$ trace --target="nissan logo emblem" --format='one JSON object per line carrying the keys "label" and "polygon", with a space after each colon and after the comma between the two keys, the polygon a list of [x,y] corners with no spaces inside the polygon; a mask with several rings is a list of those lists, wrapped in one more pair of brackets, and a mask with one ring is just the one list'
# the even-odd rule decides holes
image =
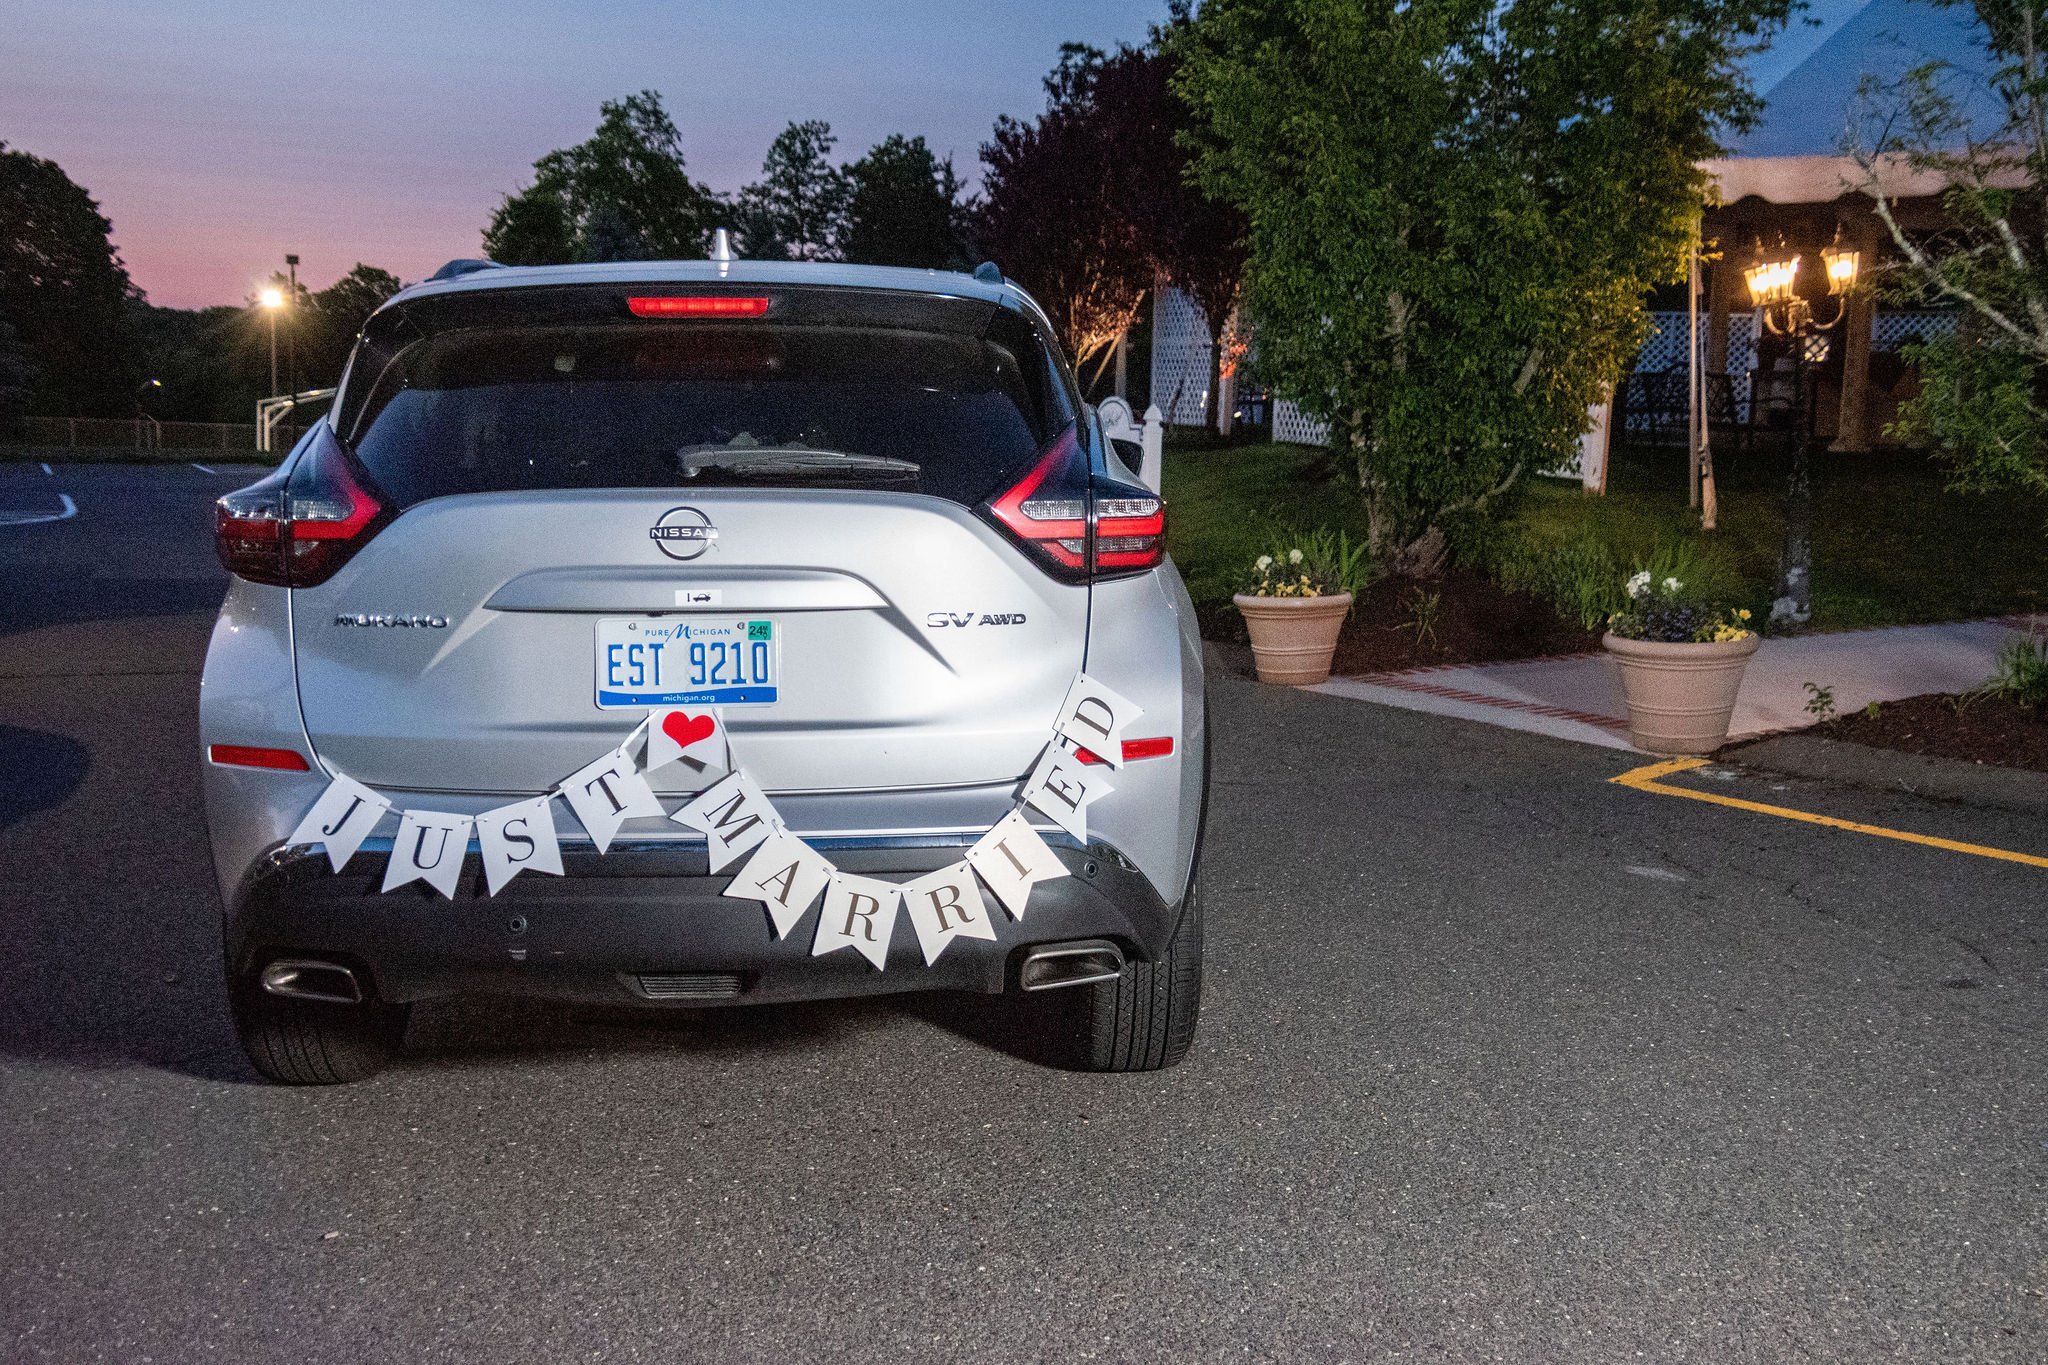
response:
{"label": "nissan logo emblem", "polygon": [[718,531],[701,511],[692,507],[683,506],[666,511],[649,530],[650,537],[664,554],[673,560],[688,561],[701,557],[718,537]]}

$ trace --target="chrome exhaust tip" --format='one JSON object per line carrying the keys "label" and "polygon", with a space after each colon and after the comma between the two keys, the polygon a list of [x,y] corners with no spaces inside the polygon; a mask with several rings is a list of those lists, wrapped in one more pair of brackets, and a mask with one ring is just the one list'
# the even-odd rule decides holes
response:
{"label": "chrome exhaust tip", "polygon": [[345,966],[316,960],[282,959],[270,963],[261,973],[260,984],[266,993],[288,998],[342,1004],[360,1004],[366,997],[354,972]]}
{"label": "chrome exhaust tip", "polygon": [[1019,989],[1028,992],[1091,984],[1116,979],[1124,969],[1125,957],[1117,945],[1107,940],[1080,940],[1039,946],[1028,951],[1019,969]]}

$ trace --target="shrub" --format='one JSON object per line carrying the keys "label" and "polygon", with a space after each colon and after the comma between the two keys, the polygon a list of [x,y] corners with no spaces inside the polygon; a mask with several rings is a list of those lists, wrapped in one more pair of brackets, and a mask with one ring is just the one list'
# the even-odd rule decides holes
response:
{"label": "shrub", "polygon": [[2048,639],[2037,630],[2009,641],[1997,653],[1992,677],[1975,690],[1975,694],[2004,698],[2030,710],[2048,709]]}

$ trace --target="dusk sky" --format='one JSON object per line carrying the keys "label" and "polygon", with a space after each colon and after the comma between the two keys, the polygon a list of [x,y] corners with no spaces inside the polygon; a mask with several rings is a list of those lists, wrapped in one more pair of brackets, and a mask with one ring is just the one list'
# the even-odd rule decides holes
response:
{"label": "dusk sky", "polygon": [[[848,160],[888,133],[922,134],[970,180],[978,175],[978,150],[998,113],[1033,115],[1044,103],[1039,85],[1063,41],[1140,41],[1165,0],[866,0],[859,4],[619,0],[607,5],[371,0],[348,4],[12,0],[0,65],[0,142],[56,160],[99,201],[133,277],[155,303],[177,306],[240,303],[289,250],[301,254],[301,278],[319,289],[361,260],[416,280],[450,257],[478,254],[481,230],[501,196],[523,184],[536,157],[589,136],[601,101],[650,87],[660,91],[681,132],[690,173],[719,191],[753,179],[769,140],[791,119],[828,119]],[[1756,68],[1764,86],[1824,37],[1825,29],[1798,32]],[[1862,0],[1818,0],[1813,12],[1832,27]]]}

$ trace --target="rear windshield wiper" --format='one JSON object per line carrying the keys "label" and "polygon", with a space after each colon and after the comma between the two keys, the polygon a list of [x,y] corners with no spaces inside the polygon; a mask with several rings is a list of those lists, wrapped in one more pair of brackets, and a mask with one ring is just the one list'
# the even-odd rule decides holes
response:
{"label": "rear windshield wiper", "polygon": [[863,473],[887,476],[916,476],[921,465],[905,460],[824,449],[796,447],[711,447],[686,447],[676,453],[677,462],[683,476],[690,479],[707,470],[771,474],[813,473],[828,474]]}

